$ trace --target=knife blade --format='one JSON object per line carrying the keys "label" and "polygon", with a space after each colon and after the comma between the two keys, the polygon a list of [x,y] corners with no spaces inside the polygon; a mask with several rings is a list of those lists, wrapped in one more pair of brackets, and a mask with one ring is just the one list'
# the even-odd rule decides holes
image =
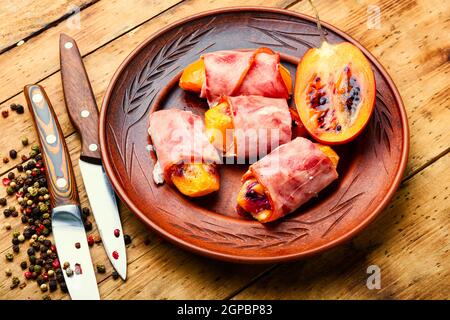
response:
{"label": "knife blade", "polygon": [[63,272],[65,281],[72,300],[99,300],[100,298],[93,266],[90,254],[85,231],[80,212],[78,193],[72,166],[65,140],[53,109],[47,95],[42,87],[38,85],[29,85],[24,88],[26,100],[34,121],[34,125],[38,135],[43,159],[46,165],[46,171],[52,211],[52,227],[59,260],[61,264],[68,262],[74,274],[68,277],[67,272]]}
{"label": "knife blade", "polygon": [[122,279],[126,280],[127,265],[126,251],[122,226],[114,192],[102,166],[98,133],[98,111],[94,95],[77,45],[75,40],[64,34],[60,34],[60,55],[61,75],[66,106],[73,125],[77,128],[82,140],[82,148],[79,163],[83,180],[95,220],[106,252],[110,261]]}

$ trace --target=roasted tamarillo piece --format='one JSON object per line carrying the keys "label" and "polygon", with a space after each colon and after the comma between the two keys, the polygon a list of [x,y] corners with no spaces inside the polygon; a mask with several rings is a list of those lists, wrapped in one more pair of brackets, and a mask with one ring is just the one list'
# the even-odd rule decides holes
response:
{"label": "roasted tamarillo piece", "polygon": [[257,162],[251,165],[248,171],[243,178],[243,183],[237,197],[237,213],[247,213],[257,220],[264,223],[276,220],[295,210],[314,196],[338,177],[336,167],[340,157],[328,146],[313,143],[305,138],[299,137],[279,147],[271,153]]}
{"label": "roasted tamarillo piece", "polygon": [[[202,57],[196,61],[195,61],[190,64],[184,69],[179,82],[180,87],[184,90],[194,92],[200,94],[205,84],[206,78],[206,74],[204,58]],[[292,94],[292,79],[289,70],[280,63],[279,62],[278,67],[279,73],[286,87],[289,94]],[[264,48],[259,49],[255,50],[255,54],[262,54],[273,55],[274,53],[270,49]],[[259,65],[257,65],[258,69],[256,72],[262,71],[263,73],[264,69],[262,68],[269,68],[264,65],[264,61],[261,61]],[[247,72],[252,71],[251,66],[245,71]],[[231,92],[222,92],[226,95],[231,95]],[[245,79],[246,75],[245,73],[242,77],[241,82]],[[254,58],[251,63],[254,65],[257,61],[256,62]],[[229,51],[231,57],[234,51]],[[272,96],[271,95],[268,91],[268,96]],[[234,93],[238,93],[237,91]]]}
{"label": "roasted tamarillo piece", "polygon": [[217,168],[214,164],[196,163],[189,163],[187,164],[180,164],[174,165],[172,169],[171,180],[172,182],[182,194],[191,197],[200,197],[219,190],[220,186],[220,180]]}
{"label": "roasted tamarillo piece", "polygon": [[325,144],[341,144],[351,141],[359,135],[367,124],[373,111],[376,93],[375,78],[370,64],[359,48],[348,42],[333,44],[324,41],[320,48],[312,48],[307,51],[298,65],[294,93],[296,107],[300,118],[307,131],[318,141]]}

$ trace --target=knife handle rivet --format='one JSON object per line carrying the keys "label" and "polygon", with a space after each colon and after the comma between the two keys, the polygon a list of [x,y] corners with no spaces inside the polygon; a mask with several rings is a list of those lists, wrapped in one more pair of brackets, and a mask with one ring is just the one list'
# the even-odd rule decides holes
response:
{"label": "knife handle rivet", "polygon": [[89,150],[92,151],[96,151],[98,148],[97,144],[90,144],[89,146]]}
{"label": "knife handle rivet", "polygon": [[34,95],[33,96],[32,98],[33,102],[38,103],[39,103],[43,100],[43,96],[39,93],[38,93]]}
{"label": "knife handle rivet", "polygon": [[82,110],[80,114],[81,116],[81,117],[85,118],[89,117],[90,113],[88,110]]}
{"label": "knife handle rivet", "polygon": [[46,141],[48,144],[52,144],[56,142],[56,136],[52,134],[50,134],[46,136]]}
{"label": "knife handle rivet", "polygon": [[63,178],[58,178],[56,181],[56,185],[60,188],[64,188],[67,184],[67,180]]}
{"label": "knife handle rivet", "polygon": [[65,48],[67,49],[71,49],[73,47],[73,43],[71,42],[66,42],[64,45]]}

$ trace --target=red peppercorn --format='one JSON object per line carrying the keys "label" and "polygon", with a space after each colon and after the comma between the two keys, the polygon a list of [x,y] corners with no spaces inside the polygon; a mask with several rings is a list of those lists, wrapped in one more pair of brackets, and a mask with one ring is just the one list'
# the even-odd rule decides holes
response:
{"label": "red peppercorn", "polygon": [[54,245],[53,244],[50,248],[52,252],[56,252],[56,246]]}
{"label": "red peppercorn", "polygon": [[2,113],[3,118],[7,118],[9,115],[9,111],[7,110],[2,110],[1,115]]}
{"label": "red peppercorn", "polygon": [[25,272],[24,273],[24,277],[28,280],[32,278],[32,272],[28,271],[27,271]]}
{"label": "red peppercorn", "polygon": [[18,198],[22,197],[24,193],[22,192],[16,192],[15,196],[16,194],[16,198]]}
{"label": "red peppercorn", "polygon": [[9,186],[10,182],[11,182],[10,179],[9,180],[6,176],[5,178],[3,178],[2,182],[4,186]]}
{"label": "red peppercorn", "polygon": [[49,277],[47,273],[43,273],[42,276],[44,281],[47,282],[49,279]]}
{"label": "red peppercorn", "polygon": [[78,242],[76,243],[75,244],[75,248],[79,249],[81,246],[82,245]]}
{"label": "red peppercorn", "polygon": [[119,237],[120,235],[120,230],[119,229],[115,229],[114,232],[115,237]]}
{"label": "red peppercorn", "polygon": [[94,240],[93,236],[91,235],[89,235],[87,239],[88,244],[89,246],[93,246],[95,241]]}
{"label": "red peppercorn", "polygon": [[55,270],[60,268],[60,263],[58,259],[55,259],[54,261],[53,259],[52,266]]}
{"label": "red peppercorn", "polygon": [[117,251],[113,251],[112,255],[115,260],[116,258],[116,261],[119,257],[119,255]]}

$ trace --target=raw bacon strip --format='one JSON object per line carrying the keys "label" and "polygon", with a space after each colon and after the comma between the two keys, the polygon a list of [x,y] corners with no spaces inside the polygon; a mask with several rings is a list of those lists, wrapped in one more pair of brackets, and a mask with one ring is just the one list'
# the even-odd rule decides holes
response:
{"label": "raw bacon strip", "polygon": [[240,86],[250,67],[252,66],[254,58],[254,51],[218,51],[216,52],[204,54],[203,57],[205,68],[205,82],[202,90],[201,97],[206,97],[211,104],[223,95],[233,95]]}
{"label": "raw bacon strip", "polygon": [[289,95],[287,87],[282,78],[280,71],[280,59],[279,55],[272,52],[268,49],[261,49],[257,51],[254,62],[243,81],[237,93],[241,95],[256,95],[275,98],[281,98],[288,99]]}
{"label": "raw bacon strip", "polygon": [[169,176],[172,165],[182,163],[220,163],[221,161],[215,148],[209,141],[205,133],[204,123],[200,116],[194,115],[192,112],[174,109],[156,111],[150,115],[150,123],[148,131],[155,149],[159,164],[163,172],[166,181],[171,181]]}
{"label": "raw bacon strip", "polygon": [[252,165],[244,176],[243,181],[254,178],[264,187],[266,195],[268,196],[272,211],[270,215],[260,222],[268,222],[276,220],[292,212],[298,208],[316,195],[338,177],[338,174],[330,159],[319,148],[319,147],[307,139],[299,137],[290,142],[280,146],[268,155]]}
{"label": "raw bacon strip", "polygon": [[268,98],[259,96],[239,96],[237,97],[227,97],[226,99],[230,107],[234,129],[234,142],[236,146],[235,150],[237,158],[253,158],[253,163],[258,156],[264,156],[269,152],[278,146],[291,141],[291,117],[288,105],[285,99]]}

